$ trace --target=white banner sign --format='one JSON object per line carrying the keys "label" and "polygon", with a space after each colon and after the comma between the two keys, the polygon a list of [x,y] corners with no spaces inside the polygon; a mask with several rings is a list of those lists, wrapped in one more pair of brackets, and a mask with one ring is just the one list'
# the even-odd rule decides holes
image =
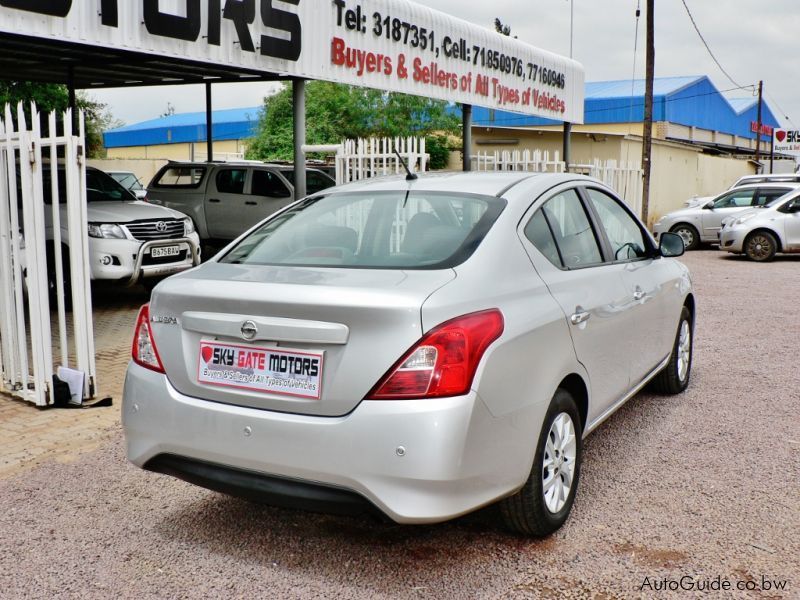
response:
{"label": "white banner sign", "polygon": [[781,154],[791,155],[800,157],[800,130],[793,130],[775,129],[773,133],[774,153]]}
{"label": "white banner sign", "polygon": [[0,0],[0,33],[38,37],[265,72],[338,82],[529,114],[576,123],[583,122],[584,72],[579,63],[406,0]]}

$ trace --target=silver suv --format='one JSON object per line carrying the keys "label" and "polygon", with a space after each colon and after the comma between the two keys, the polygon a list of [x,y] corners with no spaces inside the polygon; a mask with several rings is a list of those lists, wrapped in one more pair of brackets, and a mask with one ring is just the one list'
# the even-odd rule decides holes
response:
{"label": "silver suv", "polygon": [[[167,164],[155,175],[148,187],[148,201],[174,209],[192,217],[202,242],[227,241],[234,239],[261,220],[294,201],[294,170],[292,165],[274,165],[256,162],[184,163],[177,162]],[[319,169],[307,169],[307,193],[312,194],[335,185],[335,180]]]}
{"label": "silver suv", "polygon": [[703,243],[718,243],[718,235],[723,219],[752,208],[765,206],[774,200],[800,186],[800,183],[787,182],[779,184],[767,183],[743,185],[727,191],[698,206],[692,206],[669,213],[657,221],[654,226],[654,236],[658,239],[666,232],[676,233],[682,237],[687,250],[697,249]]}

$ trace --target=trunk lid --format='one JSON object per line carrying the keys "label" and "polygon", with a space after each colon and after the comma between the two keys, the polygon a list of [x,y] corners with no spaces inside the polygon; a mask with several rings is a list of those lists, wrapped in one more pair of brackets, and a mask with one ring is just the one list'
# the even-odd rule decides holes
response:
{"label": "trunk lid", "polygon": [[352,411],[399,357],[422,336],[421,306],[429,295],[456,277],[452,270],[416,271],[255,266],[213,263],[171,278],[159,285],[153,294],[150,311],[153,335],[168,378],[177,390],[186,395],[229,404],[307,415],[340,416]]}

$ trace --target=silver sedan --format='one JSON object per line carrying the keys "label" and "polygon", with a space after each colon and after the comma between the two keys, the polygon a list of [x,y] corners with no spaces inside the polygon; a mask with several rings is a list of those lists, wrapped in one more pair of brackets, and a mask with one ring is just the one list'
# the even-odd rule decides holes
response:
{"label": "silver sedan", "polygon": [[654,226],[654,234],[657,241],[664,232],[676,233],[683,238],[687,250],[695,250],[703,243],[717,243],[722,221],[739,213],[752,208],[766,205],[777,198],[799,187],[800,183],[788,182],[779,184],[765,183],[739,186],[701,204],[694,204],[686,208],[669,213],[657,221]]}
{"label": "silver sedan", "polygon": [[445,521],[499,500],[506,526],[525,534],[546,535],[561,526],[571,510],[579,480],[583,438],[650,381],[661,393],[682,393],[690,379],[695,307],[688,270],[672,257],[684,253],[680,237],[665,233],[659,246],[616,194],[596,180],[569,174],[492,173],[380,179],[333,188],[297,202],[252,229],[203,266],[161,282],[139,315],[124,392],[123,419],[129,459],[136,465],[213,489],[277,505],[336,512],[377,511],[402,524]]}
{"label": "silver sedan", "polygon": [[800,253],[800,193],[793,192],[763,208],[747,211],[726,220],[720,233],[720,248],[729,252],[739,254],[743,253],[750,259],[760,262],[772,260],[776,253]]}

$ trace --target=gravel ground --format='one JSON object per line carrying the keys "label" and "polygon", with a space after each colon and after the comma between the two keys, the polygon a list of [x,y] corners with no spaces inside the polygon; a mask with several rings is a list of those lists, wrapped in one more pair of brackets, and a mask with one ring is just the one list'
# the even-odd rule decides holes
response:
{"label": "gravel ground", "polygon": [[0,598],[253,598],[571,598],[692,597],[694,593],[655,592],[655,586],[684,576],[761,586],[763,577],[789,581],[784,592],[719,592],[711,597],[800,598],[800,426],[800,379],[796,353],[800,336],[800,258],[785,258],[763,265],[724,256],[716,251],[699,251],[684,257],[693,272],[699,309],[692,383],[685,394],[673,398],[639,394],[586,440],[582,482],[572,515],[565,527],[548,539],[533,541],[507,534],[495,526],[492,508],[448,524],[419,527],[390,525],[368,520],[315,515],[254,505],[200,489],[170,478],[141,471],[126,463],[120,430],[114,429],[109,444],[71,464],[50,463],[0,483]]}

